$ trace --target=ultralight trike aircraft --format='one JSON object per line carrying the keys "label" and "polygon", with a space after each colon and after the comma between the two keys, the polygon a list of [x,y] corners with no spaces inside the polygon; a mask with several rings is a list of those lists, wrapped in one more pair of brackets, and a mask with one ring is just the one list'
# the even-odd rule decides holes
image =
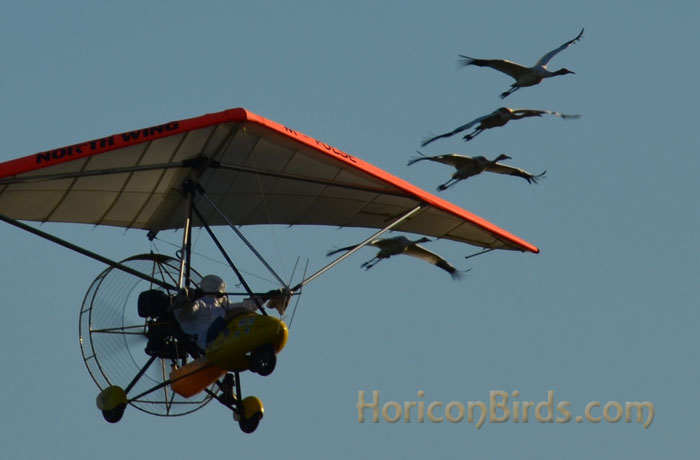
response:
{"label": "ultralight trike aircraft", "polygon": [[[264,412],[259,398],[242,396],[240,374],[246,370],[269,376],[289,335],[285,322],[268,314],[258,302],[259,313],[247,312],[235,317],[213,334],[205,349],[196,346],[174,318],[176,299],[184,297],[189,301],[207,293],[199,290],[202,277],[192,265],[192,228],[204,228],[244,288],[246,293],[229,293],[265,300],[265,293],[256,292],[248,283],[211,228],[227,225],[251,249],[279,283],[283,295],[297,295],[305,285],[387,231],[402,231],[474,245],[483,248],[538,252],[535,246],[456,206],[336,148],[240,108],[117,134],[42,152],[0,164],[0,220],[108,265],[90,285],[80,309],[79,338],[85,365],[100,390],[96,404],[108,422],[119,422],[128,404],[147,413],[163,416],[178,416],[196,411],[214,399],[231,409],[243,432],[254,432]],[[283,282],[238,227],[255,224],[322,225],[378,229],[367,239],[293,286]],[[176,257],[153,253],[131,256],[119,262],[55,236],[22,221],[79,223],[144,230],[151,240],[162,230],[182,229],[182,237]]]}

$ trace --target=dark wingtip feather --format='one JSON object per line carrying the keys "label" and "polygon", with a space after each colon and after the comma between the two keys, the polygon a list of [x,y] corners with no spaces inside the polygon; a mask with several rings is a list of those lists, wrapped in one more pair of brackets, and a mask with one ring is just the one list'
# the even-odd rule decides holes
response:
{"label": "dark wingtip feather", "polygon": [[435,136],[433,137],[425,137],[421,142],[421,147],[425,147],[426,146],[432,142],[440,138],[442,136]]}
{"label": "dark wingtip feather", "polygon": [[529,183],[534,184],[532,183],[537,184],[540,179],[545,178],[545,174],[548,172],[546,170],[541,173],[537,175],[531,175],[533,174],[523,176],[528,182]]}
{"label": "dark wingtip feather", "polygon": [[470,65],[474,65],[475,59],[464,55],[459,54],[461,55],[457,55],[461,58],[457,60],[458,67],[465,67]]}
{"label": "dark wingtip feather", "polygon": [[329,250],[326,254],[327,257],[331,256],[340,252],[348,251],[355,248],[356,246],[352,245],[354,246],[348,246],[346,247]]}
{"label": "dark wingtip feather", "polygon": [[448,272],[454,280],[458,280],[462,278],[463,273],[445,261],[439,260],[434,264],[438,267]]}
{"label": "dark wingtip feather", "polygon": [[407,165],[409,166],[417,162],[418,161],[427,159],[427,156],[422,153],[423,152],[418,151],[416,152],[421,156],[416,157],[412,157],[408,162]]}

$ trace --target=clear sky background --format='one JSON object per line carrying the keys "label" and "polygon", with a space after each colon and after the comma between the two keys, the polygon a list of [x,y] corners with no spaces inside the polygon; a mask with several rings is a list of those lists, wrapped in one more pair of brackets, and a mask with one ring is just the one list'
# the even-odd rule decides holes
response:
{"label": "clear sky background", "polygon": [[[457,185],[441,196],[541,247],[539,255],[504,252],[463,259],[477,249],[445,240],[427,244],[462,269],[472,269],[460,283],[418,259],[391,259],[366,272],[359,265],[374,254],[366,248],[308,286],[299,304],[289,340],[271,377],[243,374],[243,392],[261,397],[266,413],[256,434],[242,435],[228,410],[214,403],[191,415],[173,418],[154,417],[130,408],[116,426],[104,422],[94,403],[98,391],[81,360],[77,330],[79,306],[92,279],[104,266],[7,225],[0,225],[3,321],[0,327],[0,443],[4,458],[122,459],[127,458],[469,458],[492,459],[691,458],[699,449],[698,337],[700,293],[697,233],[700,222],[697,173],[700,169],[698,128],[700,16],[699,2],[540,2],[366,2],[347,2],[160,2],[0,1],[0,161],[111,134],[241,106],[335,146],[430,191],[450,176],[449,167],[425,162],[406,167],[425,135],[447,131],[503,105],[498,96],[512,80],[491,69],[456,67],[457,55],[509,59],[529,65],[585,28],[584,39],[553,59],[551,68],[568,67],[576,72],[512,94],[505,105],[583,114],[581,120],[527,119],[488,131],[466,144],[457,136],[430,144],[425,154],[512,155],[511,164],[548,176],[535,186],[517,178],[484,174]],[[486,423],[478,430],[473,423],[358,423],[358,390],[380,390],[380,404],[390,401],[488,401],[490,390],[519,391],[518,401],[542,401],[552,389],[555,402],[570,401],[572,416],[582,415],[588,401],[652,401],[657,413],[648,430],[636,423],[538,423]],[[276,268],[290,278],[296,257],[309,258],[309,271],[324,265],[327,250],[361,241],[370,231],[329,228],[256,227],[243,229]],[[152,249],[143,232],[65,224],[41,227],[118,260]],[[231,236],[227,244],[261,290],[276,287]],[[197,269],[231,276],[222,266],[199,257]],[[198,254],[217,256],[208,245],[196,234]],[[179,242],[179,233],[162,234],[164,240]]]}

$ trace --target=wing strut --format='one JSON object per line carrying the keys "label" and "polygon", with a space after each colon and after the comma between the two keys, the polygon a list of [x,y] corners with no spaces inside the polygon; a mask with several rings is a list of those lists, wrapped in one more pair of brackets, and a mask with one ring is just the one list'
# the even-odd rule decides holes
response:
{"label": "wing strut", "polygon": [[173,290],[176,288],[163,281],[140,272],[136,270],[81,247],[67,241],[23,223],[2,214],[0,214],[0,220],[52,242],[110,266],[130,274],[168,290]]}
{"label": "wing strut", "polygon": [[416,213],[428,206],[426,203],[422,203],[404,214],[398,218],[393,222],[384,228],[370,236],[355,247],[339,257],[312,275],[302,281],[291,289],[292,291],[296,291],[318,277],[343,260],[378,237],[385,233],[409,218]]}
{"label": "wing strut", "polygon": [[490,248],[465,256],[465,259],[468,259],[474,257],[490,252],[494,250],[494,248]]}
{"label": "wing strut", "polygon": [[192,216],[194,189],[193,184],[188,180],[183,185],[184,190],[187,195],[185,220],[183,228],[183,238],[181,252],[180,268],[179,273],[178,288],[182,289],[185,287],[189,287],[190,277],[191,247],[191,232]]}

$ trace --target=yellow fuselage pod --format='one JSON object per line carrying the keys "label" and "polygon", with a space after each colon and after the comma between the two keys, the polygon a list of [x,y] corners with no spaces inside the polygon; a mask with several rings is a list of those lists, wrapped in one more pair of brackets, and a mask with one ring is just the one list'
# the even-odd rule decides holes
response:
{"label": "yellow fuselage pod", "polygon": [[276,353],[279,353],[286,343],[288,336],[287,326],[280,320],[271,316],[266,316],[253,313],[246,313],[232,319],[213,341],[209,343],[205,351],[206,360],[217,367],[231,371],[243,371],[249,369],[249,363],[246,354],[262,346],[272,345]]}

